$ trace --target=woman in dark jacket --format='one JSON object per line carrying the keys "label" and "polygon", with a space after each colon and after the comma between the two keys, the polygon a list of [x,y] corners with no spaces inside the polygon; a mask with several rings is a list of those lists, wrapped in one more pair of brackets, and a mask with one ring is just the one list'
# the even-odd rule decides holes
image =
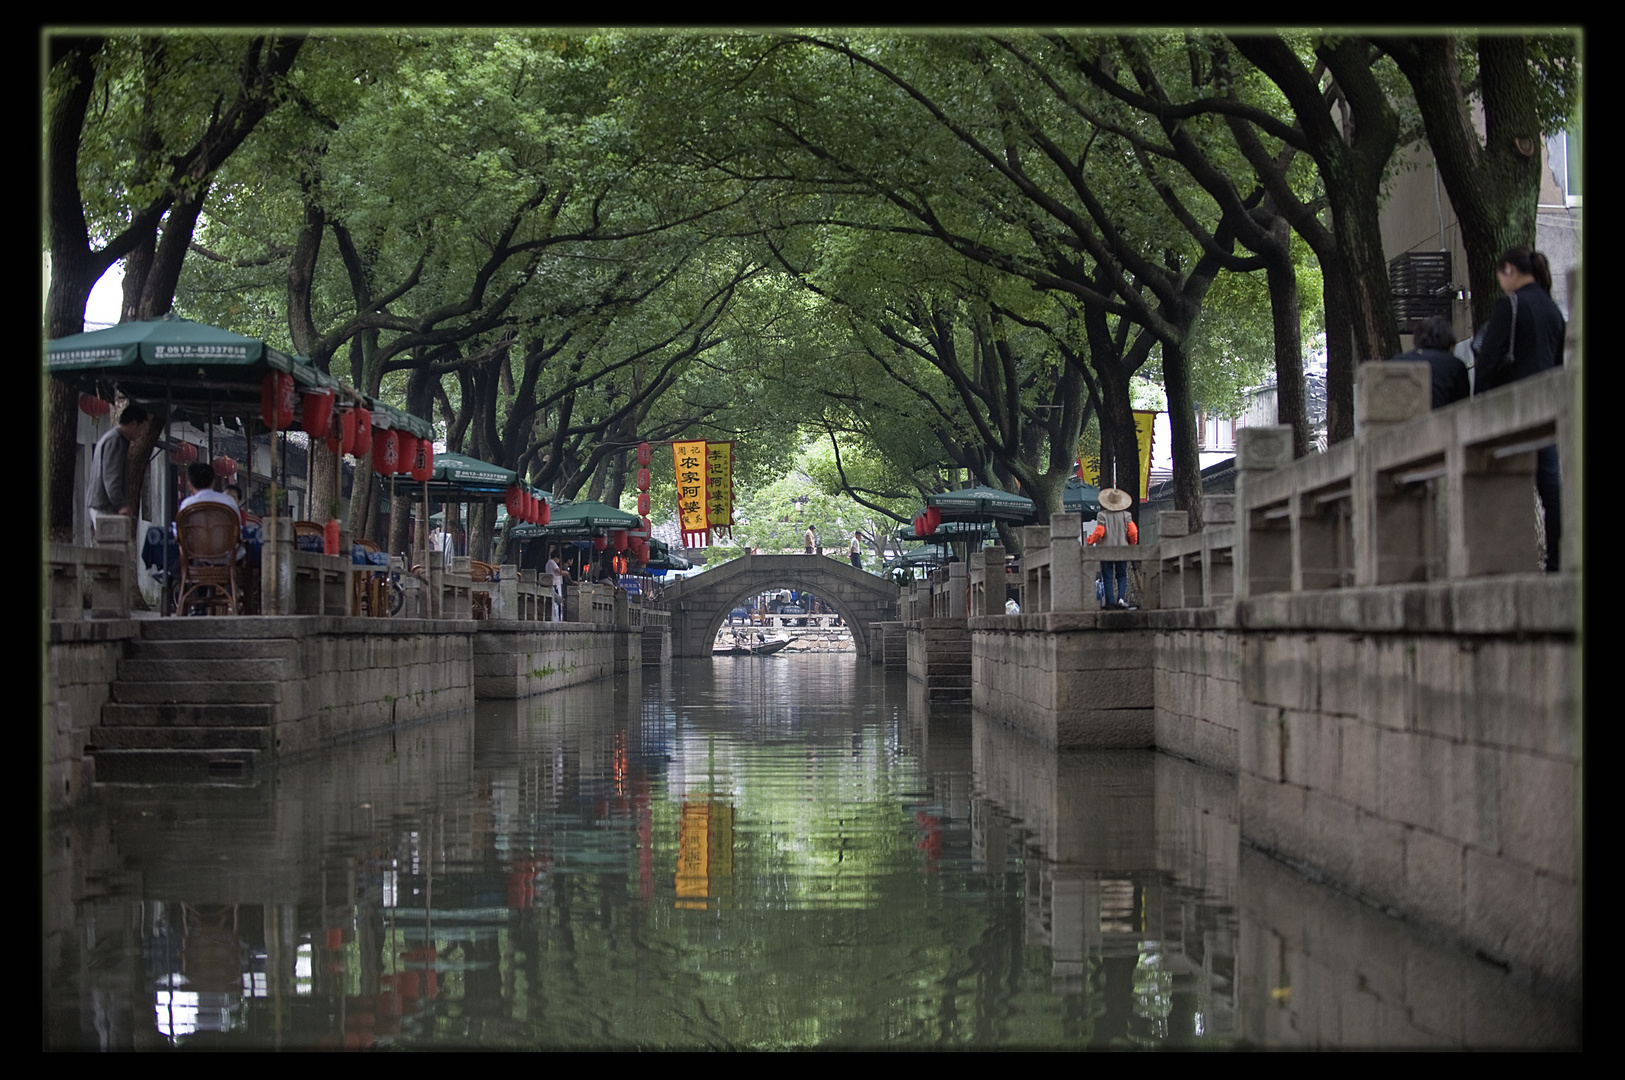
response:
{"label": "woman in dark jacket", "polygon": [[1566,322],[1550,294],[1551,279],[1549,265],[1544,255],[1526,248],[1511,248],[1502,257],[1497,277],[1505,296],[1497,300],[1477,353],[1475,394],[1525,378],[1562,364]]}
{"label": "woman in dark jacket", "polygon": [[[1561,365],[1567,323],[1550,295],[1551,281],[1550,268],[1545,255],[1518,246],[1503,253],[1497,276],[1505,296],[1497,300],[1476,356],[1475,394],[1527,378]],[[1559,569],[1560,513],[1560,469],[1557,449],[1554,445],[1537,451],[1536,486],[1545,512],[1546,568],[1549,572]]]}

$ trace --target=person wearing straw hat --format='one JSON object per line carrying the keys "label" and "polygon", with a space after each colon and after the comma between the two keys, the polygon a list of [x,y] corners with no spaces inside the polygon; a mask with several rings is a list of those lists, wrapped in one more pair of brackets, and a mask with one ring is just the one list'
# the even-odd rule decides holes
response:
{"label": "person wearing straw hat", "polygon": [[[1105,488],[1099,494],[1100,513],[1097,518],[1096,527],[1086,541],[1091,545],[1103,542],[1112,546],[1135,545],[1138,541],[1138,530],[1129,511],[1132,500],[1127,492],[1116,488]],[[1127,561],[1102,561],[1103,594],[1102,609],[1130,607],[1126,598],[1127,580]]]}

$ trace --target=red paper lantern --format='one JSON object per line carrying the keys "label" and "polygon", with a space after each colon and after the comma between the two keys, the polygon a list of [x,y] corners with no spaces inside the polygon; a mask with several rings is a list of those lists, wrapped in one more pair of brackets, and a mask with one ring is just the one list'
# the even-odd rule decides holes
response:
{"label": "red paper lantern", "polygon": [[618,553],[622,553],[626,551],[628,544],[628,534],[626,529],[614,529],[611,533],[610,537],[614,550]]}
{"label": "red paper lantern", "polygon": [[231,457],[222,455],[214,459],[212,465],[216,476],[228,480],[234,478],[237,473],[237,465]]}
{"label": "red paper lantern", "polygon": [[108,415],[112,407],[110,403],[94,395],[83,393],[79,396],[79,409],[87,415],[96,418]]}
{"label": "red paper lantern", "polygon": [[641,521],[642,531],[648,535],[652,535],[652,525],[650,519],[646,516],[642,516]]}
{"label": "red paper lantern", "polygon": [[426,482],[432,474],[434,450],[432,440],[419,438],[412,461],[411,476],[415,482]]}
{"label": "red paper lantern", "polygon": [[929,535],[936,532],[942,521],[942,517],[941,510],[936,507],[928,507],[925,513],[926,523],[926,534]]}
{"label": "red paper lantern", "polygon": [[640,468],[636,477],[636,486],[639,491],[648,491],[651,484],[651,474],[649,468]]}
{"label": "red paper lantern", "polygon": [[300,394],[300,425],[304,431],[314,436],[325,437],[329,434],[334,399],[331,393],[323,391],[307,391]]}
{"label": "red paper lantern", "polygon": [[291,375],[281,372],[270,372],[262,379],[261,415],[264,422],[271,430],[282,430],[293,422],[298,401],[294,381]]}
{"label": "red paper lantern", "polygon": [[603,535],[597,535],[592,538],[592,543],[593,549],[597,552],[604,552],[608,547],[608,538]]}
{"label": "red paper lantern", "polygon": [[[645,467],[650,464],[652,457],[652,450],[650,444],[646,441],[639,444],[636,451],[636,459],[638,464]],[[647,487],[646,482],[640,486]]]}
{"label": "red paper lantern", "polygon": [[537,524],[545,526],[550,522],[550,503],[543,499],[538,499],[538,519]]}
{"label": "red paper lantern", "polygon": [[367,409],[358,406],[355,410],[355,438],[352,452],[359,459],[367,456],[371,453],[372,437],[371,412]]}
{"label": "red paper lantern", "polygon": [[504,504],[509,516],[518,520],[522,518],[520,507],[524,492],[516,485],[510,485],[506,491]]}
{"label": "red paper lantern", "polygon": [[397,445],[397,465],[395,471],[395,475],[404,475],[410,473],[416,452],[418,440],[416,436],[407,431],[396,431]]}
{"label": "red paper lantern", "polygon": [[637,511],[640,516],[645,516],[651,511],[651,496],[646,492],[640,492],[637,499]]}
{"label": "red paper lantern", "polygon": [[395,432],[389,429],[375,428],[373,433],[372,448],[373,468],[376,473],[382,476],[391,476],[398,472],[398,445]]}
{"label": "red paper lantern", "polygon": [[189,465],[198,459],[198,447],[194,444],[182,441],[168,453],[170,461],[179,465]]}

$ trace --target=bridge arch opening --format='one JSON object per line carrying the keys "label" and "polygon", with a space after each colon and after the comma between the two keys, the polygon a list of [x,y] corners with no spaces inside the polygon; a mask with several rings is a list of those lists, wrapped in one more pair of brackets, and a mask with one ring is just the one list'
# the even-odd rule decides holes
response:
{"label": "bridge arch opening", "polygon": [[[765,593],[790,591],[815,597],[840,616],[842,627],[852,635],[855,656],[864,654],[866,646],[865,629],[857,624],[853,608],[839,598],[814,588],[803,582],[787,577],[768,584],[753,583],[740,588],[705,619],[703,640],[710,643],[715,641],[724,624],[729,621],[731,613],[744,602],[751,601]],[[761,627],[766,630],[773,628]]]}
{"label": "bridge arch opening", "polygon": [[813,555],[746,555],[669,587],[664,598],[673,616],[673,654],[679,656],[709,656],[718,631],[739,601],[772,590],[790,589],[815,595],[838,614],[851,634],[857,656],[869,655],[869,624],[896,618],[898,591],[894,583],[830,558]]}

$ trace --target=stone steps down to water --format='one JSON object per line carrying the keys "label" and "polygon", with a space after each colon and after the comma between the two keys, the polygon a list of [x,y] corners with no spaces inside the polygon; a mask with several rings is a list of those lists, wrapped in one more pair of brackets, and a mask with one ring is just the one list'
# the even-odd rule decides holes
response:
{"label": "stone steps down to water", "polygon": [[274,749],[274,722],[295,651],[289,639],[260,637],[264,627],[241,623],[223,637],[224,625],[167,619],[142,626],[142,639],[129,642],[102,710],[101,724],[88,732],[97,783],[148,782],[249,782],[264,755]]}

